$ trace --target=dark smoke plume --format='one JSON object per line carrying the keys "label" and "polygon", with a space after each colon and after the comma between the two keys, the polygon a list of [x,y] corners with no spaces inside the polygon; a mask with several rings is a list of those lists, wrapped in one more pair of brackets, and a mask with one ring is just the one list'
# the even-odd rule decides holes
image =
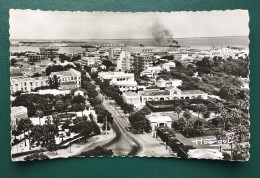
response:
{"label": "dark smoke plume", "polygon": [[173,32],[170,30],[166,28],[165,27],[165,26],[158,21],[156,21],[151,27],[152,35],[153,39],[159,44],[162,44],[164,42],[168,42],[168,44],[172,44],[178,42],[175,40],[173,40]]}

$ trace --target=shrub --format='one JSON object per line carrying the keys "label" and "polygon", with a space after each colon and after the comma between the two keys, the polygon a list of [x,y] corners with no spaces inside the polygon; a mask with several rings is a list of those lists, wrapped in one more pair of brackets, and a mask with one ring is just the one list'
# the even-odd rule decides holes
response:
{"label": "shrub", "polygon": [[231,155],[225,152],[222,153],[224,158],[222,159],[227,160],[231,160]]}
{"label": "shrub", "polygon": [[208,111],[204,113],[203,116],[205,118],[209,118],[210,114],[210,112]]}
{"label": "shrub", "polygon": [[105,131],[106,129],[106,124],[107,126],[107,130],[110,130],[110,128],[109,124],[104,123],[102,127],[102,130]]}
{"label": "shrub", "polygon": [[46,155],[42,153],[37,153],[39,152],[35,153],[25,157],[24,160],[28,161],[28,160],[32,161],[33,160],[39,160],[48,159],[50,158]]}
{"label": "shrub", "polygon": [[186,128],[188,129],[184,129],[183,134],[185,137],[195,137],[204,135],[203,131],[193,128],[188,128],[190,129]]}
{"label": "shrub", "polygon": [[94,149],[90,150],[86,152],[81,153],[79,156],[90,157],[97,157],[104,156],[108,157],[109,156],[113,156],[113,151],[109,149],[105,149],[99,146],[98,146]]}

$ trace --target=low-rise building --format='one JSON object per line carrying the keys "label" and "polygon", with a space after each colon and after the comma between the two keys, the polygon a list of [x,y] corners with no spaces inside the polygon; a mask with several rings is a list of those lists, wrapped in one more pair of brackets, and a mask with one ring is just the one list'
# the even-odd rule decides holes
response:
{"label": "low-rise building", "polygon": [[140,95],[139,97],[138,93],[129,91],[128,92],[124,92],[122,95],[123,100],[127,103],[130,104],[134,105],[134,107],[139,108],[140,106]]}
{"label": "low-rise building", "polygon": [[165,88],[171,86],[177,87],[182,85],[182,80],[176,79],[167,79],[159,78],[155,83],[158,88]]}
{"label": "low-rise building", "polygon": [[11,77],[11,84],[10,89],[11,87],[11,93],[13,94],[18,91],[26,92],[30,92],[34,90],[34,89],[38,87],[49,86],[48,81],[48,77],[37,77],[33,78],[29,77],[19,76],[17,77]]}
{"label": "low-rise building", "polygon": [[146,101],[152,101],[169,100],[175,100],[194,99],[199,98],[204,99],[208,99],[208,94],[202,91],[198,90],[184,90],[182,91],[176,87],[172,86],[170,86],[165,89],[166,90],[154,89],[148,89],[144,91],[139,92],[140,96],[140,104],[145,107]]}
{"label": "low-rise building", "polygon": [[100,63],[100,57],[96,56],[91,57],[87,56],[85,56],[81,58],[81,63],[84,65],[90,66],[91,67],[95,65],[96,63]]}
{"label": "low-rise building", "polygon": [[176,66],[175,62],[170,62],[162,64],[162,69],[169,71],[170,71],[171,68],[175,68]]}
{"label": "low-rise building", "polygon": [[169,127],[170,128],[171,128],[172,122],[172,121],[171,117],[167,116],[161,116],[163,115],[158,116],[148,115],[147,118],[148,119],[152,129],[152,131],[156,131],[158,127],[165,126]]}
{"label": "low-rise building", "polygon": [[69,90],[81,87],[81,73],[78,71],[74,69],[71,68],[67,71],[52,72],[50,75],[50,78],[53,79],[55,78],[55,76],[57,77],[59,85],[58,89],[63,90]]}
{"label": "low-rise building", "polygon": [[145,75],[149,77],[150,78],[154,77],[155,75],[159,73],[162,69],[162,67],[160,66],[150,66],[152,67],[147,67],[147,69],[146,69],[140,73],[140,76],[145,76]]}
{"label": "low-rise building", "polygon": [[137,82],[136,82],[134,77],[134,73],[115,72],[100,72],[98,75],[99,79],[103,82],[103,81],[108,80],[110,81],[110,85],[118,86],[121,92],[122,91],[126,91],[133,90],[131,91],[137,90]]}
{"label": "low-rise building", "polygon": [[11,107],[11,125],[12,131],[14,128],[15,130],[17,126],[17,122],[21,119],[27,119],[28,117],[28,111],[26,107],[22,106],[19,106],[15,107]]}

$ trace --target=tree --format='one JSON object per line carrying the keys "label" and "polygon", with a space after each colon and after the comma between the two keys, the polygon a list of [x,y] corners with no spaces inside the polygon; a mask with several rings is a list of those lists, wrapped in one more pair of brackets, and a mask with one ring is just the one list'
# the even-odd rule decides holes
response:
{"label": "tree", "polygon": [[113,152],[110,148],[109,150],[103,148],[99,146],[98,146],[94,149],[90,150],[86,152],[82,152],[79,156],[90,157],[104,157],[113,156]]}
{"label": "tree", "polygon": [[78,103],[78,104],[85,103],[85,98],[84,97],[80,95],[77,95],[73,97],[72,102],[73,104]]}
{"label": "tree", "polygon": [[198,129],[199,127],[199,120],[200,122],[199,118],[200,119],[199,117],[200,113],[205,113],[207,110],[206,106],[203,104],[199,104],[196,106],[196,110],[198,113]]}
{"label": "tree", "polygon": [[179,121],[179,116],[182,110],[183,109],[179,106],[178,105],[175,109],[175,110],[178,115],[178,119]]}
{"label": "tree", "polygon": [[130,123],[133,127],[135,129],[139,132],[141,133],[145,131],[145,132],[149,132],[151,129],[150,123],[149,122],[145,115],[137,113],[133,114],[129,116],[129,121]]}
{"label": "tree", "polygon": [[60,83],[59,78],[55,75],[54,74],[53,78],[49,77],[49,81],[48,79],[50,89],[58,89]]}
{"label": "tree", "polygon": [[30,132],[29,134],[30,129],[34,126],[33,125],[30,119],[20,119],[18,122],[17,127],[17,131],[19,132],[23,132],[24,134],[25,146],[27,146],[26,142],[26,138],[25,133],[28,132],[29,147],[31,150],[30,137]]}
{"label": "tree", "polygon": [[55,136],[58,135],[58,131],[56,127],[53,125],[35,125],[31,130],[31,142],[32,144],[36,144],[36,146],[40,146],[43,147],[48,148],[48,146],[54,143],[56,143],[55,140]]}
{"label": "tree", "polygon": [[59,111],[60,114],[62,111],[64,111],[65,107],[64,106],[64,102],[62,100],[58,100],[55,104],[55,109]]}
{"label": "tree", "polygon": [[125,103],[122,105],[122,108],[125,114],[128,113],[130,113],[134,111],[134,105]]}
{"label": "tree", "polygon": [[48,159],[50,158],[46,155],[42,153],[37,152],[35,153],[34,153],[30,155],[25,157],[24,160],[26,161],[39,160]]}
{"label": "tree", "polygon": [[54,112],[52,115],[52,119],[53,123],[56,127],[58,130],[58,125],[61,119],[60,118],[60,117],[57,112]]}
{"label": "tree", "polygon": [[51,139],[47,145],[46,146],[47,150],[53,152],[55,152],[57,155],[57,151],[59,147],[58,146],[56,143],[55,139]]}
{"label": "tree", "polygon": [[85,141],[85,143],[87,138],[94,130],[91,122],[89,121],[84,117],[80,118],[82,117],[79,117],[73,120],[74,123],[73,130],[75,133],[79,133],[80,134],[84,137]]}
{"label": "tree", "polygon": [[12,58],[10,62],[10,65],[13,66],[15,66],[13,65],[17,62],[16,59]]}
{"label": "tree", "polygon": [[215,110],[215,114],[217,114],[218,122],[218,126],[219,128],[220,119],[220,115],[223,109],[224,109],[224,105],[222,103],[218,103],[217,105],[217,109]]}
{"label": "tree", "polygon": [[36,113],[37,117],[38,115],[39,121],[40,126],[41,124],[41,119],[43,116],[43,111],[41,110],[37,110]]}
{"label": "tree", "polygon": [[51,125],[52,122],[50,117],[48,116],[47,115],[45,122],[46,125]]}
{"label": "tree", "polygon": [[[225,140],[227,137],[226,133],[223,131],[223,129],[219,130],[215,133],[215,135],[217,140]],[[220,153],[222,151],[221,148],[221,144],[220,147]]]}
{"label": "tree", "polygon": [[191,118],[191,114],[189,110],[185,109],[183,115],[183,117],[186,119],[187,123],[186,121],[187,135],[186,134],[187,138],[189,135],[188,135],[190,127],[189,119]]}
{"label": "tree", "polygon": [[102,130],[104,131],[107,130],[105,129],[110,130],[110,127],[108,123],[107,125],[105,121],[102,127]]}

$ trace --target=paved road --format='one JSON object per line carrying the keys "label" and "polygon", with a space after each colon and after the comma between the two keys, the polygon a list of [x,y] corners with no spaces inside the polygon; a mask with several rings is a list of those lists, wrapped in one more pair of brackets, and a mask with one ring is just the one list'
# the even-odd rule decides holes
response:
{"label": "paved road", "polygon": [[[114,131],[116,135],[116,137],[108,143],[104,145],[101,145],[105,148],[113,150],[114,156],[133,156],[137,155],[140,151],[141,150],[141,146],[138,141],[131,136],[126,130],[125,127],[127,127],[127,123],[122,120],[123,119],[122,117],[109,102],[110,101],[103,99],[105,98],[100,92],[100,87],[96,84],[96,89],[99,93],[97,97],[98,99],[103,100],[103,105],[112,115],[114,119],[114,123],[112,124],[112,128]],[[92,80],[92,83],[95,84],[95,81]]]}
{"label": "paved road", "polygon": [[108,101],[104,100],[103,102],[103,106],[111,113],[114,118],[114,123],[112,124],[112,128],[113,128],[116,134],[116,138],[114,139],[109,143],[103,146],[103,147],[108,148],[113,150],[115,156],[134,156],[138,154],[141,149],[141,146],[136,139],[135,139],[126,131],[125,126],[125,122],[122,122],[122,117]]}

